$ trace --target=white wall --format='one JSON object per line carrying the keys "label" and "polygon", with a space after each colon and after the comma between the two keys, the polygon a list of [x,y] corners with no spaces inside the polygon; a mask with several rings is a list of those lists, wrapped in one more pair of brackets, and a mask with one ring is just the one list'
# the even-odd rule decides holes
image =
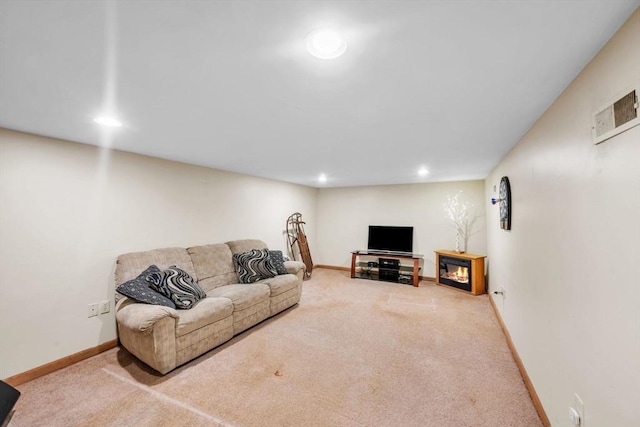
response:
{"label": "white wall", "polygon": [[487,223],[490,289],[506,288],[506,299],[494,298],[553,427],[569,426],[568,407],[572,405],[575,392],[585,401],[585,427],[610,426],[640,426],[640,126],[596,146],[591,142],[592,113],[634,82],[640,90],[640,13],[637,9],[630,19],[538,121],[486,180],[486,200],[494,196],[493,189],[502,176],[508,176],[512,186],[513,211],[512,232],[499,229],[498,210],[488,208]]}
{"label": "white wall", "polygon": [[190,246],[246,238],[261,238],[272,248],[285,249],[284,229],[287,217],[297,211],[302,212],[311,247],[315,244],[317,189],[235,174],[163,160],[0,129],[0,378],[5,378],[116,338],[113,308],[109,314],[87,319],[87,304],[107,299],[113,300],[113,270],[117,254],[170,246]]}
{"label": "white wall", "polygon": [[473,205],[474,215],[479,217],[476,223],[476,234],[470,237],[467,253],[486,254],[484,187],[484,181],[463,181],[457,182],[375,186],[320,189],[318,197],[318,216],[317,261],[314,253],[314,263],[327,265],[349,267],[351,260],[351,250],[367,249],[368,225],[414,226],[414,252],[424,254],[424,267],[420,275],[435,278],[435,256],[433,251],[437,249],[455,249],[456,233],[445,213],[443,206],[449,196],[454,196],[461,190],[461,197]]}

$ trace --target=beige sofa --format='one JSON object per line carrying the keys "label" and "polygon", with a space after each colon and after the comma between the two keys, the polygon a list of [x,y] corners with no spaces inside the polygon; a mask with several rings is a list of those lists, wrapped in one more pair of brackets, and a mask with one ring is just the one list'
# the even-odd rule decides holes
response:
{"label": "beige sofa", "polygon": [[249,284],[239,284],[232,255],[254,249],[266,249],[266,244],[259,240],[239,240],[225,243],[183,248],[168,248],[125,254],[118,257],[115,272],[116,286],[135,278],[150,265],[155,264],[162,270],[172,265],[179,266],[193,277],[208,295],[189,310],[173,309],[165,306],[140,303],[127,297],[119,298],[115,309],[119,341],[126,349],[155,370],[164,374],[212,349],[260,322],[298,303],[301,297],[303,276],[305,267],[301,261],[285,261],[285,268],[289,274],[280,275]]}

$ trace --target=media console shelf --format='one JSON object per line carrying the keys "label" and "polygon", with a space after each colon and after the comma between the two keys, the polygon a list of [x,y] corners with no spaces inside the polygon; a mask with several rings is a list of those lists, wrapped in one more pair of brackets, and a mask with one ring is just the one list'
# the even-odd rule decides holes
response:
{"label": "media console shelf", "polygon": [[[407,253],[403,254],[392,252],[388,253],[377,251],[357,250],[352,252],[351,267],[351,278],[360,278],[376,280],[391,281],[401,283],[411,283],[414,287],[418,287],[420,278],[420,262],[423,258],[422,254]],[[358,257],[367,257],[376,261],[359,261]],[[403,261],[411,261],[410,265],[402,264]],[[369,263],[376,264],[369,267]],[[393,263],[394,259],[397,263]]]}

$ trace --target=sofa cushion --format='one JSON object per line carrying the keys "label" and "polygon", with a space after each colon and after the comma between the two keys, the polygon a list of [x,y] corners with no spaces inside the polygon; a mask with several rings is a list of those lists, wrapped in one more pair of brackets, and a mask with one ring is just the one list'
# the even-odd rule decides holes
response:
{"label": "sofa cushion", "polygon": [[239,282],[245,284],[255,282],[259,280],[275,276],[277,272],[271,261],[268,249],[254,249],[247,252],[239,253],[233,255],[234,264],[235,266]]}
{"label": "sofa cushion", "polygon": [[136,277],[150,265],[156,265],[162,270],[174,265],[178,265],[196,280],[199,280],[195,272],[191,259],[185,248],[165,248],[163,249],[157,249],[141,252],[128,253],[119,256],[117,260],[115,273],[117,285],[121,284]]}
{"label": "sofa cushion", "polygon": [[237,283],[238,280],[230,248],[225,244],[211,244],[209,245],[197,246],[188,248],[187,250],[192,260],[198,279],[198,283],[206,292],[219,286]]}
{"label": "sofa cushion", "polygon": [[285,260],[282,251],[276,250],[269,250],[270,258],[272,263],[275,268],[278,275],[287,274],[287,271],[284,264]]}
{"label": "sofa cushion", "polygon": [[175,303],[163,295],[151,288],[146,280],[147,276],[153,273],[159,273],[160,269],[155,265],[151,265],[139,275],[135,278],[120,285],[116,288],[116,292],[143,303],[166,306],[175,309],[176,307]]}
{"label": "sofa cushion", "polygon": [[298,282],[298,277],[292,274],[287,274],[283,275],[278,275],[272,278],[265,279],[256,283],[263,283],[269,286],[270,290],[270,296],[272,297],[277,296],[292,289],[296,289]]}
{"label": "sofa cushion", "polygon": [[168,269],[148,275],[146,279],[149,283],[151,287],[173,301],[178,309],[188,309],[194,306],[196,302],[206,297],[206,294],[189,274],[177,266],[171,266]]}
{"label": "sofa cushion", "polygon": [[234,310],[244,310],[254,305],[269,299],[270,293],[270,289],[268,285],[260,283],[254,283],[252,284],[235,284],[219,287],[212,290],[207,293],[207,297],[222,297],[230,299],[233,302]]}
{"label": "sofa cushion", "polygon": [[176,326],[176,336],[179,337],[189,333],[230,316],[233,314],[233,304],[231,300],[227,298],[222,298],[206,297],[198,302],[191,310],[181,310],[177,311],[179,317]]}
{"label": "sofa cushion", "polygon": [[235,254],[249,251],[253,249],[267,249],[266,243],[261,240],[253,239],[245,239],[241,240],[230,241],[225,243],[230,249],[233,255]]}

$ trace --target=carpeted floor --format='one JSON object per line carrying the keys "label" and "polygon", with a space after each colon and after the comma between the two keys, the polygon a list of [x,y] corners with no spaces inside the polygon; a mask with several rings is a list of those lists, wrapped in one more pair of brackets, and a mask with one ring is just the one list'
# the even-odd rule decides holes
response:
{"label": "carpeted floor", "polygon": [[19,386],[22,393],[9,427],[54,426],[439,426],[542,426],[486,296],[473,297],[423,280],[420,287],[349,278],[346,272],[316,269],[311,280],[305,282],[300,304],[253,328],[214,350],[164,376],[155,373],[121,348],[116,348],[62,370]]}

